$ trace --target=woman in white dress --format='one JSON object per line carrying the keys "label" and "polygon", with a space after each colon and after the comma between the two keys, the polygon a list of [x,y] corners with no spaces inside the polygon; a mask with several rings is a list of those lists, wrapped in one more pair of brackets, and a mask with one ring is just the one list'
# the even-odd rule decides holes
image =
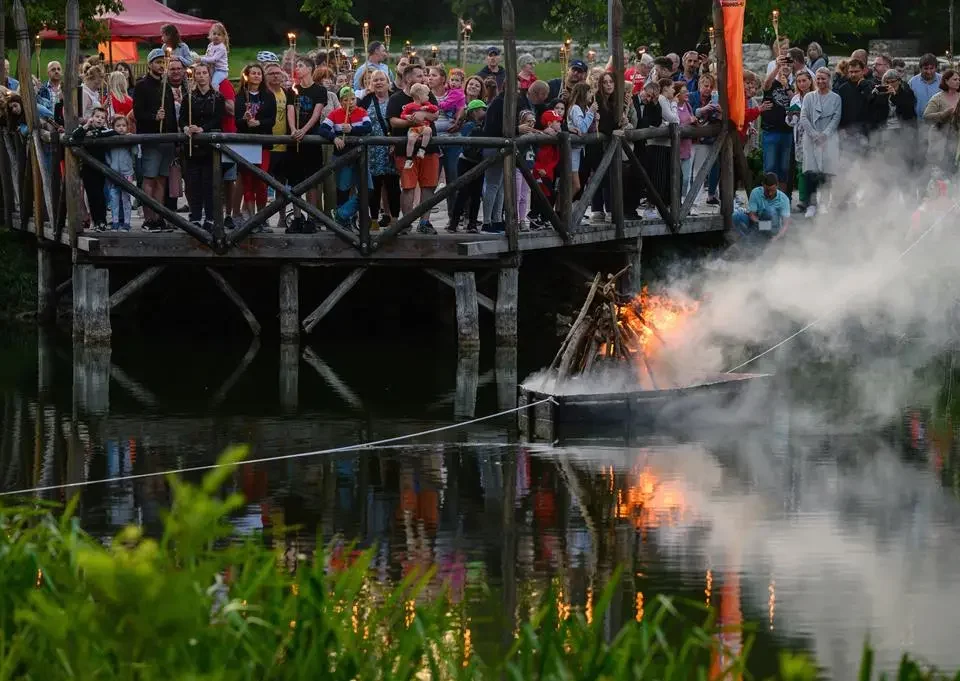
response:
{"label": "woman in white dress", "polygon": [[816,89],[805,96],[801,104],[800,123],[802,134],[803,171],[806,176],[810,204],[805,215],[810,218],[816,215],[820,201],[817,193],[839,169],[839,143],[838,130],[841,114],[841,97],[830,89],[832,75],[827,68],[819,68],[815,75]]}

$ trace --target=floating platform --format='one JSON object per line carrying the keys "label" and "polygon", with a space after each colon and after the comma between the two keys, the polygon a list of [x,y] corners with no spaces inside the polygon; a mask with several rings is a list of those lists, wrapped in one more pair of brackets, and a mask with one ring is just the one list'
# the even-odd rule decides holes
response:
{"label": "floating platform", "polygon": [[[524,384],[519,386],[518,407],[550,398],[554,400],[518,412],[518,424],[521,434],[529,441],[559,442],[581,439],[610,438],[631,440],[635,434],[652,431],[655,427],[665,427],[681,417],[695,412],[698,407],[730,408],[750,390],[767,384],[773,374],[751,374],[740,373],[719,375],[714,378],[682,387],[657,390],[637,390],[626,392],[580,394],[559,392],[555,393]],[[751,411],[752,415],[759,416],[759,412]],[[762,406],[762,399],[756,402]],[[742,418],[742,411],[737,416]]]}

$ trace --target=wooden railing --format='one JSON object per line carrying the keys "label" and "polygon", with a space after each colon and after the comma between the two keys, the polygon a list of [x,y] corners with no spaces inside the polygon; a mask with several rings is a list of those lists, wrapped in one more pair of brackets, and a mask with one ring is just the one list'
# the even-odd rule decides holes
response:
{"label": "wooden railing", "polygon": [[[90,154],[94,148],[165,143],[187,145],[188,136],[178,133],[134,135],[76,140],[45,133],[31,133],[26,140],[18,132],[2,131],[3,145],[0,162],[6,222],[18,220],[21,230],[36,216],[53,227],[55,240],[60,240],[66,223],[66,200],[60,162],[66,155],[97,171],[171,224],[220,254],[225,254],[291,204],[365,255],[374,254],[442,202],[453,197],[493,165],[505,166],[504,187],[513,186],[505,172],[512,166],[519,170],[530,190],[532,202],[566,243],[577,230],[593,198],[607,179],[609,186],[609,208],[617,236],[623,239],[625,222],[623,174],[617,170],[623,156],[635,170],[636,185],[626,190],[643,190],[670,230],[677,233],[690,212],[698,192],[729,138],[723,123],[707,126],[676,126],[619,131],[612,135],[532,134],[511,138],[441,136],[432,142],[438,147],[477,147],[494,151],[483,158],[476,166],[448,184],[379,233],[371,233],[369,212],[368,149],[374,146],[404,144],[405,137],[346,137],[346,150],[296,186],[290,187],[235,152],[231,144],[297,144],[290,136],[208,133],[193,136],[193,151],[207,147],[209,159],[185,162],[213,163],[215,179],[227,158],[274,189],[276,197],[236,230],[225,232],[223,204],[216,200],[212,232],[208,232],[165,206]],[[348,228],[302,198],[303,194],[328,176],[354,164],[361,180],[356,183],[360,207],[357,232]],[[561,149],[556,203],[552,205],[518,152],[529,145],[555,145]],[[633,147],[633,142],[663,140],[670,140],[670,196],[661,196]],[[682,197],[681,139],[716,137],[711,153],[693,181],[691,193]],[[574,202],[570,159],[575,148],[604,147],[604,153],[579,198]],[[523,217],[508,209],[505,195],[506,233],[510,251],[517,251],[519,223]],[[333,144],[322,137],[308,136],[299,141],[300,146],[315,147]],[[43,236],[42,225],[37,225],[36,234]],[[732,205],[723,205],[723,212],[732,211]]]}

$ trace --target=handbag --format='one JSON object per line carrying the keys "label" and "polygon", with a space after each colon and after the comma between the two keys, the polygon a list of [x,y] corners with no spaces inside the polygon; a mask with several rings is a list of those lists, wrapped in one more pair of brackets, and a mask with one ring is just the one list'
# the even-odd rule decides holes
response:
{"label": "handbag", "polygon": [[168,177],[168,196],[171,198],[179,198],[182,194],[182,171],[179,160],[174,160],[170,167]]}

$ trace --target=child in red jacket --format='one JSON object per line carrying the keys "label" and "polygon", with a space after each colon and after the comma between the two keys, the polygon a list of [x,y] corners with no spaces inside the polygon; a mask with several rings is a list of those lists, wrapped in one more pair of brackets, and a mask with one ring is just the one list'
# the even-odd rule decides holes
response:
{"label": "child in red jacket", "polygon": [[[430,143],[432,132],[430,125],[419,124],[408,128],[405,169],[414,168],[413,157],[418,140],[421,148],[416,152],[418,157],[423,158],[426,153],[426,148]],[[426,85],[416,84],[411,87],[410,95],[414,101],[403,107],[401,117],[406,120],[413,121],[415,114],[420,112],[431,113],[438,113],[438,108],[429,102],[430,90]]]}
{"label": "child in red jacket", "polygon": [[[556,176],[556,171],[560,158],[560,150],[558,145],[541,145],[536,155],[533,168],[533,174],[537,181],[538,185],[552,205],[554,201],[554,187]],[[544,131],[561,132],[562,117],[554,110],[547,110],[541,116],[541,124]],[[542,229],[550,226],[550,220],[540,211],[535,209],[528,215],[531,229]]]}

